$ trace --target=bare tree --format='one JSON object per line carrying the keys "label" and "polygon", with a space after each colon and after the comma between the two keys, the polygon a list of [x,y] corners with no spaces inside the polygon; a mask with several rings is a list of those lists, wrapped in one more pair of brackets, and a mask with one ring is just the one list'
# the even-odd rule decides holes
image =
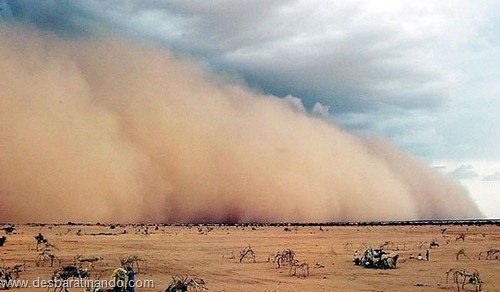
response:
{"label": "bare tree", "polygon": [[470,260],[471,260],[469,256],[466,255],[465,252],[464,248],[460,249],[456,254],[456,258],[457,262],[459,260],[459,256],[461,255],[469,259]]}
{"label": "bare tree", "polygon": [[58,266],[60,263],[60,261],[57,256],[50,251],[45,249],[41,251],[40,251],[36,259],[36,265],[37,267],[42,266],[44,266],[46,262],[50,262],[50,263],[51,268],[54,264],[54,262],[57,262]]}
{"label": "bare tree", "polygon": [[177,276],[173,276],[172,279],[172,283],[167,287],[165,291],[168,292],[176,292],[199,291],[203,291],[208,290],[205,285],[205,281],[201,278],[193,277],[195,278],[190,278],[187,276],[181,277]]}
{"label": "bare tree", "polygon": [[457,291],[460,291],[460,289],[465,289],[465,286],[468,284],[474,285],[476,292],[482,291],[482,281],[477,270],[470,272],[464,269],[456,268],[451,268],[446,274],[446,283],[448,283],[448,279],[451,274],[453,282],[457,287]]}
{"label": "bare tree", "polygon": [[281,252],[277,252],[274,258],[275,268],[279,268],[283,265],[287,265],[291,263],[294,259],[295,255],[295,253],[293,250],[289,249],[286,249]]}
{"label": "bare tree", "polygon": [[146,262],[146,260],[136,255],[130,255],[128,256],[120,259],[120,264],[121,262],[122,267],[127,268],[125,267],[130,266],[133,270],[137,269],[137,272],[140,273],[140,267],[139,262]]}
{"label": "bare tree", "polygon": [[498,249],[493,248],[489,249],[486,253],[486,258],[487,260],[491,260],[495,258],[498,259],[500,254],[500,250]]}
{"label": "bare tree", "polygon": [[77,255],[75,258],[75,264],[77,261],[81,264],[85,263],[89,263],[88,267],[93,269],[95,268],[94,263],[99,262],[103,262],[101,261],[105,258],[99,256],[83,257],[81,256],[83,255]]}
{"label": "bare tree", "polygon": [[[300,276],[307,277],[309,274],[309,266],[307,262],[302,262],[298,260],[292,260],[292,262],[290,264],[290,271],[289,269],[290,275],[300,277]],[[298,274],[297,275],[297,271],[298,269],[300,273]]]}
{"label": "bare tree", "polygon": [[251,247],[250,245],[241,250],[240,253],[239,261],[240,263],[246,258],[250,258],[254,263],[256,262],[255,257],[255,253]]}
{"label": "bare tree", "polygon": [[465,233],[461,233],[455,240],[456,241],[462,240],[463,242],[465,241],[465,237],[466,237]]}

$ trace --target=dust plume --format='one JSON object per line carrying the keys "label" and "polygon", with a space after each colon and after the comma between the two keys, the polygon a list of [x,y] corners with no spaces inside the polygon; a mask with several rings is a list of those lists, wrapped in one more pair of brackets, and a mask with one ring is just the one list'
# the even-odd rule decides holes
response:
{"label": "dust plume", "polygon": [[115,222],[265,222],[289,221],[300,222],[481,217],[480,213],[464,189],[392,146],[374,139],[363,139],[345,132],[323,118],[306,113],[300,100],[292,97],[282,99],[253,92],[244,87],[207,74],[198,63],[172,55],[164,49],[128,40],[91,37],[64,39],[47,33],[2,24],[0,31],[0,210],[0,222],[54,221]]}

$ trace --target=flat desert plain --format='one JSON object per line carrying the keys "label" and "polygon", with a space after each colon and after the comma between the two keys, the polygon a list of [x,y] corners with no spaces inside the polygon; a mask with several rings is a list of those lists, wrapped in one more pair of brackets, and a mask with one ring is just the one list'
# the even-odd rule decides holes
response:
{"label": "flat desert plain", "polygon": [[[487,261],[484,255],[478,260],[478,254],[492,248],[500,248],[500,227],[492,225],[476,226],[435,225],[417,226],[314,226],[151,226],[146,226],[118,225],[113,227],[101,225],[16,225],[16,231],[8,236],[4,246],[0,247],[1,263],[5,268],[24,263],[27,271],[20,273],[19,279],[32,281],[50,278],[58,264],[51,267],[48,261],[36,265],[37,255],[35,235],[42,233],[47,240],[56,247],[51,251],[60,261],[60,265],[73,265],[78,254],[84,257],[100,256],[103,260],[90,267],[91,279],[109,279],[113,269],[120,266],[120,259],[134,254],[142,259],[136,280],[154,280],[155,288],[136,288],[136,291],[163,291],[171,283],[173,275],[199,277],[204,280],[209,291],[447,291],[453,291],[457,288],[446,282],[446,272],[452,268],[463,268],[471,271],[478,270],[483,283],[483,291],[500,291],[500,261],[497,257]],[[378,247],[388,241],[386,250],[401,255],[396,270],[367,269],[353,265],[353,255],[356,249],[362,254],[366,247]],[[309,264],[309,277],[291,276],[287,266],[276,268],[267,258],[287,248],[295,251],[295,258]],[[248,245],[255,251],[255,262],[246,259],[239,263],[239,252]],[[12,291],[47,291],[47,288],[13,288]],[[429,243],[435,239],[440,244],[438,248],[429,249]],[[422,253],[424,260],[409,259],[410,254],[416,255]],[[462,247],[468,258],[462,255],[457,261],[456,254]],[[430,261],[425,260],[425,251],[430,249]],[[474,286],[467,285],[466,290],[474,291]],[[82,291],[82,288],[71,288],[70,291]],[[465,239],[456,240],[463,232]]]}

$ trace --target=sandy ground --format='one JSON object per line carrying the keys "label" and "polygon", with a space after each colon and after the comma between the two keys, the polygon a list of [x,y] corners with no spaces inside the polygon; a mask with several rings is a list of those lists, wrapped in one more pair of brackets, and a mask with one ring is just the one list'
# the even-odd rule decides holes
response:
{"label": "sandy ground", "polygon": [[[18,225],[16,233],[7,236],[7,241],[0,250],[2,265],[7,267],[22,263],[26,263],[26,272],[20,273],[20,279],[32,281],[39,279],[49,279],[58,264],[36,267],[37,250],[34,236],[40,232],[59,249],[53,251],[63,265],[73,264],[75,255],[100,256],[105,259],[90,270],[92,279],[108,279],[113,269],[120,265],[119,259],[134,254],[145,260],[140,263],[140,272],[136,278],[140,280],[154,280],[155,288],[142,288],[135,291],[164,291],[174,274],[202,277],[210,291],[428,291],[457,290],[446,283],[446,270],[458,267],[470,270],[477,269],[483,281],[483,291],[500,291],[500,260],[478,260],[478,254],[492,247],[500,248],[500,227],[492,226],[377,226],[321,227],[288,227],[286,232],[284,227],[252,227],[218,226],[208,232],[208,227],[160,226],[157,230],[151,225],[146,236],[144,227],[118,226],[113,229],[107,226],[49,225],[42,226]],[[387,246],[387,250],[400,255],[399,268],[392,270],[370,270],[352,264],[354,250],[362,251],[368,246],[377,247],[386,241],[393,241],[392,246]],[[310,267],[310,276],[303,277],[290,276],[288,267],[276,268],[268,260],[268,256],[288,247],[295,252],[297,259],[308,262]],[[440,247],[430,250],[430,262],[407,259],[411,254],[425,253],[432,239],[439,241]],[[248,261],[238,262],[239,251],[249,244],[256,253],[256,262]],[[462,247],[470,259],[460,258],[457,262],[455,255]],[[47,291],[47,288],[31,289],[12,289],[12,291]],[[455,239],[462,233],[466,234],[465,241]],[[448,228],[443,236],[441,228]],[[83,291],[72,287],[71,291]],[[469,285],[469,290],[474,291],[473,286]],[[324,268],[316,267],[316,262]]]}

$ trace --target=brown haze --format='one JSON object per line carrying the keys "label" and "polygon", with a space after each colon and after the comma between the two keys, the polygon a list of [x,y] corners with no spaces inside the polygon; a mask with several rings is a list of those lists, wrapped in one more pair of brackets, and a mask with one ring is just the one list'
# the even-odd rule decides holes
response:
{"label": "brown haze", "polygon": [[28,29],[2,27],[0,31],[0,198],[0,221],[20,222],[33,221],[140,222],[237,222],[371,220],[480,217],[480,213],[464,189],[430,169],[422,163],[382,141],[359,138],[343,131],[328,121],[305,113],[297,99],[261,95],[217,77],[210,77],[195,63],[175,57],[164,49],[138,44],[131,41],[94,37],[66,39]]}

